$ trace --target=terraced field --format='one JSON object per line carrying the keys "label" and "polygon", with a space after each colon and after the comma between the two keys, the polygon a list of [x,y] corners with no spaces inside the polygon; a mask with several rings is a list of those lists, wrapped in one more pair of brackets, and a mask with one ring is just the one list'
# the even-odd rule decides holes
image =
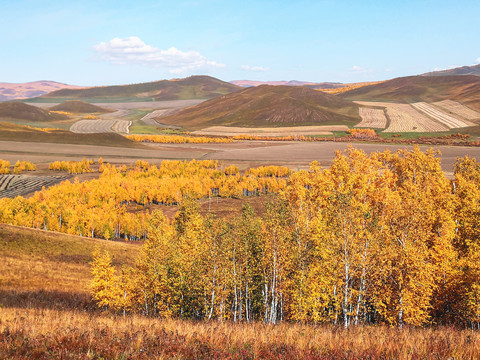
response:
{"label": "terraced field", "polygon": [[133,122],[126,120],[117,120],[113,119],[111,120],[103,119],[98,120],[80,120],[75,123],[70,127],[70,131],[77,133],[106,133],[110,132],[123,133],[129,133],[129,128]]}
{"label": "terraced field", "polygon": [[387,119],[383,109],[379,109],[363,107],[359,107],[359,114],[363,120],[355,127],[377,128],[381,128],[382,129],[386,128],[387,124]]}
{"label": "terraced field", "polygon": [[432,104],[448,112],[456,115],[468,120],[480,120],[480,113],[471,109],[464,105],[458,102],[450,100],[442,100],[444,101],[435,102]]}
{"label": "terraced field", "polygon": [[417,102],[417,103],[410,104],[416,109],[433,118],[446,126],[450,129],[455,128],[461,128],[471,126],[466,122],[461,120],[447,114],[441,111],[435,107],[424,102]]}
{"label": "terraced field", "polygon": [[384,132],[388,133],[395,132],[439,132],[448,131],[449,128],[445,125],[428,117],[414,108],[409,104],[405,104],[381,102],[372,102],[356,101],[357,104],[369,107],[382,107],[386,108],[386,113],[390,120],[390,123],[388,127]]}
{"label": "terraced field", "polygon": [[64,175],[48,176],[15,175],[0,175],[0,198],[5,197],[13,198],[17,196],[23,196],[40,190],[44,187],[50,186],[60,182],[68,178],[69,177]]}

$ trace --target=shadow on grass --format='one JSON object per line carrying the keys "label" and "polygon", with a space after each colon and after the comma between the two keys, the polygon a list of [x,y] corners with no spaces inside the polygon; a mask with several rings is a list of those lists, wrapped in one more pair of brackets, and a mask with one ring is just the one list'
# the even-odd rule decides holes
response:
{"label": "shadow on grass", "polygon": [[88,293],[82,292],[71,292],[53,291],[39,290],[27,291],[5,290],[0,290],[0,307],[9,308],[27,308],[46,309],[83,310],[90,310],[90,311],[98,309]]}

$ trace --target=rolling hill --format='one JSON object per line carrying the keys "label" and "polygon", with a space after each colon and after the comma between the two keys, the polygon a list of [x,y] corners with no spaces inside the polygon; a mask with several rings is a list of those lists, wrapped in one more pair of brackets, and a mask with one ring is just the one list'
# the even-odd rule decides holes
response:
{"label": "rolling hill", "polygon": [[0,140],[5,141],[39,142],[51,143],[68,144],[97,145],[116,147],[135,148],[144,148],[144,145],[130,140],[123,136],[115,133],[96,133],[90,134],[74,133],[66,130],[58,129],[53,129],[45,130],[28,126],[15,124],[7,122],[0,122]]}
{"label": "rolling hill", "polygon": [[25,99],[40,96],[56,90],[63,89],[77,89],[81,88],[80,86],[70,85],[56,82],[52,81],[39,81],[23,83],[0,83],[0,101],[9,101],[19,99]]}
{"label": "rolling hill", "polygon": [[181,126],[194,130],[216,125],[254,127],[264,126],[269,127],[309,125],[326,125],[341,124],[350,125],[359,121],[357,105],[347,100],[304,87],[280,86],[263,85],[256,87],[250,87],[182,110],[171,115],[158,118],[159,122],[171,125]]}
{"label": "rolling hill", "polygon": [[69,118],[64,115],[53,113],[43,109],[30,105],[20,102],[4,102],[0,104],[0,119],[12,120],[33,121],[43,122],[55,120],[61,120]]}
{"label": "rolling hill", "polygon": [[65,89],[52,92],[41,97],[42,100],[49,99],[109,99],[122,98],[124,101],[130,99],[134,101],[169,100],[200,99],[205,99],[212,98],[233,92],[241,88],[237,86],[209,76],[191,76],[184,79],[163,80],[154,82],[126,85],[95,87],[83,89]]}
{"label": "rolling hill", "polygon": [[429,72],[421,75],[426,76],[440,76],[467,75],[471,75],[480,76],[480,64],[472,66],[464,66],[451,69],[441,70],[439,71]]}
{"label": "rolling hill", "polygon": [[346,84],[339,83],[327,82],[318,83],[293,80],[287,81],[264,81],[242,80],[235,80],[230,83],[243,87],[248,87],[264,85],[273,85],[277,86],[281,85],[290,86],[303,86],[308,87],[314,89],[333,89],[342,87]]}
{"label": "rolling hill", "polygon": [[85,102],[76,100],[69,100],[57,105],[49,108],[50,111],[62,111],[76,113],[107,113],[115,111],[108,109],[102,107]]}
{"label": "rolling hill", "polygon": [[355,100],[381,101],[409,103],[423,101],[430,102],[445,100],[456,100],[480,112],[480,77],[471,75],[453,76],[413,76],[397,78],[380,83],[363,87],[346,92],[341,95],[344,99]]}

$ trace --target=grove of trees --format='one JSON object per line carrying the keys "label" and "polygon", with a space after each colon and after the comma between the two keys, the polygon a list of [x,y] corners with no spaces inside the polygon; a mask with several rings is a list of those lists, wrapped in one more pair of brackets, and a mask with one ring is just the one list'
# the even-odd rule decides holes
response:
{"label": "grove of trees", "polygon": [[480,165],[473,159],[466,157],[457,161],[453,180],[447,179],[433,150],[423,153],[418,149],[367,154],[352,148],[343,153],[338,152],[331,167],[323,169],[316,163],[312,163],[309,171],[295,171],[275,192],[263,215],[259,217],[250,207],[244,207],[240,215],[229,220],[200,215],[195,197],[182,198],[180,210],[171,222],[159,211],[152,212],[145,224],[145,242],[135,267],[113,268],[109,253],[96,253],[92,265],[92,294],[100,306],[123,312],[135,311],[150,316],[276,323],[282,321],[295,321],[338,324],[346,327],[363,324],[387,323],[392,325],[459,324],[478,328],[480,323]]}

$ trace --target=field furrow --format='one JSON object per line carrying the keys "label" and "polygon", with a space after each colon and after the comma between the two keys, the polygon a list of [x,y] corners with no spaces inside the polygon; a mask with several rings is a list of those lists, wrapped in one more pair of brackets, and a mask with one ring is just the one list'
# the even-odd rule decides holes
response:
{"label": "field furrow", "polygon": [[68,177],[66,176],[35,176],[13,175],[2,175],[0,178],[0,198],[5,197],[13,198],[17,196],[21,196],[35,192],[40,190],[44,187],[48,187],[64,180]]}
{"label": "field furrow", "polygon": [[393,132],[437,132],[448,131],[448,127],[428,117],[408,104],[382,102],[378,102],[356,101],[357,104],[370,107],[384,107],[390,120],[390,125],[384,132],[390,133]]}
{"label": "field furrow", "polygon": [[433,103],[433,105],[437,106],[449,113],[459,116],[467,120],[480,120],[480,113],[471,109],[464,105],[458,102],[450,100],[444,100],[437,102]]}
{"label": "field furrow", "polygon": [[385,129],[387,123],[387,119],[383,109],[378,109],[363,107],[359,107],[359,115],[361,116],[362,120],[356,127],[379,128]]}
{"label": "field furrow", "polygon": [[428,104],[424,102],[417,102],[417,103],[410,104],[416,109],[431,117],[445,125],[449,128],[457,128],[468,127],[469,125],[463,121],[447,114]]}
{"label": "field furrow", "polygon": [[81,120],[75,123],[70,127],[70,131],[77,133],[106,133],[110,132],[127,133],[129,132],[129,128],[131,124],[131,121],[125,120],[119,120],[111,119],[113,120],[105,119],[98,120]]}

